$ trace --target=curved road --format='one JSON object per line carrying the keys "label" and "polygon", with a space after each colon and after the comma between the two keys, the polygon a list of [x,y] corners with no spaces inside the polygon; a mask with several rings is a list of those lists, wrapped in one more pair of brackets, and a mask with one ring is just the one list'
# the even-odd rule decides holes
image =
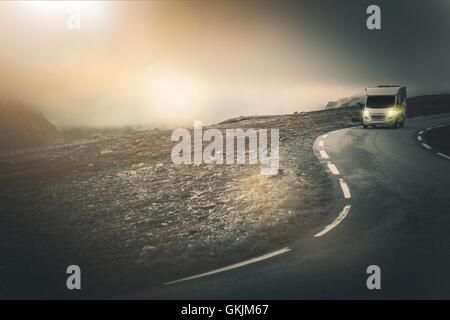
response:
{"label": "curved road", "polygon": [[[408,119],[404,129],[365,129],[358,127],[340,130],[317,138],[314,149],[316,153],[336,183],[336,193],[340,200],[335,212],[323,226],[309,234],[299,236],[299,240],[288,246],[291,250],[265,260],[208,276],[164,286],[138,296],[147,299],[277,299],[354,298],[450,298],[450,161],[423,147],[416,137],[421,130],[432,126],[450,122],[450,114]],[[381,290],[368,290],[366,286],[368,265],[378,265],[381,269]],[[348,187],[348,199],[344,198],[339,179],[343,179]],[[346,205],[351,205],[350,211],[335,220]],[[317,237],[327,224],[331,224],[333,228]]]}

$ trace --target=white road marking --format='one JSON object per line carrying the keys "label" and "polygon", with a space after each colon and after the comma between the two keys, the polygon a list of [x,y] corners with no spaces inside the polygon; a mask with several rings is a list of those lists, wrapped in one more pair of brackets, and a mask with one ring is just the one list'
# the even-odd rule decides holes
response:
{"label": "white road marking", "polygon": [[450,156],[440,153],[437,153],[438,155],[450,160]]}
{"label": "white road marking", "polygon": [[322,140],[320,140],[318,144],[320,146],[318,147],[323,147],[324,145],[324,141]]}
{"label": "white road marking", "polygon": [[333,163],[329,162],[328,161],[327,165],[330,171],[335,175],[339,175],[340,173],[336,166]]}
{"label": "white road marking", "polygon": [[432,149],[428,144],[424,143],[422,143],[422,146],[428,149]]}
{"label": "white road marking", "polygon": [[192,280],[227,271],[241,267],[258,262],[264,260],[268,259],[287,252],[291,250],[290,248],[286,247],[284,248],[276,251],[257,257],[241,262],[234,264],[221,268],[208,272],[188,277],[173,281],[165,283],[167,285],[169,285],[181,282]]}
{"label": "white road marking", "polygon": [[329,159],[329,157],[325,150],[320,150],[320,154],[323,159]]}
{"label": "white road marking", "polygon": [[338,225],[348,214],[350,210],[351,206],[352,205],[346,205],[341,212],[337,218],[330,224],[324,227],[324,229],[320,232],[314,235],[314,237],[318,237],[322,236],[327,233]]}
{"label": "white road marking", "polygon": [[344,180],[345,179],[340,178],[339,181],[343,194],[346,199],[351,198],[350,190],[347,184]]}
{"label": "white road marking", "polygon": [[422,137],[420,135],[416,138],[420,141],[422,141]]}

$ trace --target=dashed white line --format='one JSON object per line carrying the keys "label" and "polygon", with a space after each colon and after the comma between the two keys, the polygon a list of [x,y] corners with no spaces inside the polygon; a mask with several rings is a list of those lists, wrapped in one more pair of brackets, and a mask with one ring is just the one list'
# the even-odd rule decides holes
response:
{"label": "dashed white line", "polygon": [[345,179],[340,178],[339,181],[343,194],[346,199],[351,198],[350,190],[347,184],[344,180]]}
{"label": "dashed white line", "polygon": [[329,157],[325,150],[324,151],[323,149],[319,151],[322,158],[325,159],[329,159]]}
{"label": "dashed white line", "polygon": [[340,175],[340,173],[336,166],[332,163],[328,161],[327,165],[330,171],[335,175]]}
{"label": "dashed white line", "polygon": [[[322,236],[334,228],[346,217],[350,210],[351,206],[352,205],[348,204],[343,209],[337,218],[330,224],[324,227],[322,231],[314,235],[314,237],[320,237]],[[330,159],[326,151],[323,149],[324,145],[324,140],[330,134],[335,132],[330,132],[330,133],[323,135],[321,139],[319,139],[318,143],[319,148],[320,146],[319,152],[321,159]],[[342,190],[343,195],[345,199],[350,199],[351,197],[350,189],[348,185],[343,178],[339,178],[339,183]],[[331,161],[327,161],[327,166],[331,173],[340,177],[340,173],[337,167]]]}
{"label": "dashed white line", "polygon": [[[433,129],[445,127],[449,125],[450,124],[439,124],[425,129],[418,132],[418,138],[417,136],[418,141],[421,141],[421,145],[425,148],[429,150],[432,150],[432,147],[427,144],[428,143],[423,142],[422,143],[423,139],[421,135],[426,131],[433,130]],[[439,152],[436,152],[436,154],[440,156],[450,160],[450,156],[447,155]]]}
{"label": "dashed white line", "polygon": [[450,156],[446,155],[442,153],[437,152],[439,153],[437,153],[438,155],[450,160]]}
{"label": "dashed white line", "polygon": [[258,262],[264,260],[268,259],[287,252],[291,250],[291,249],[287,247],[258,257],[257,257],[241,262],[234,264],[221,268],[204,273],[188,277],[166,283],[164,284],[169,285],[177,283],[191,280],[200,278],[219,273],[227,271],[241,267]]}
{"label": "dashed white line", "polygon": [[327,233],[338,225],[348,214],[350,210],[351,206],[352,205],[346,205],[341,212],[337,218],[330,224],[324,227],[324,229],[320,232],[314,235],[314,237],[318,237],[322,236]]}

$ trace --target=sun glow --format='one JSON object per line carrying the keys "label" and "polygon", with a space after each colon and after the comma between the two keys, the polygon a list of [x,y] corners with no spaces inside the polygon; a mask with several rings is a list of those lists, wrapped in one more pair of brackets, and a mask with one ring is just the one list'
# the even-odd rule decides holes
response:
{"label": "sun glow", "polygon": [[172,73],[153,77],[150,82],[150,94],[153,107],[157,113],[164,116],[177,117],[180,113],[187,112],[191,112],[197,109],[200,102],[201,94],[200,86],[198,82],[184,75]]}

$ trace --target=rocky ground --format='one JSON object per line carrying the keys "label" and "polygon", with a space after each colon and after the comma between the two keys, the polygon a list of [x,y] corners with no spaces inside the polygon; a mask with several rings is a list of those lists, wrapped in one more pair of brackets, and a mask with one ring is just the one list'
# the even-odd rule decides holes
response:
{"label": "rocky ground", "polygon": [[[220,128],[280,128],[280,173],[276,176],[261,176],[258,165],[176,165],[171,162],[170,152],[175,143],[170,141],[171,130],[149,130],[97,134],[56,147],[1,154],[0,159],[0,249],[2,256],[0,263],[0,297],[106,297],[161,284],[196,272],[202,272],[276,249],[318,226],[334,206],[334,196],[331,181],[313,154],[312,145],[315,138],[324,132],[353,125],[351,121],[352,108],[289,115],[241,118],[233,119],[213,127]],[[76,293],[65,290],[66,266],[76,264],[82,268],[83,290]]]}

